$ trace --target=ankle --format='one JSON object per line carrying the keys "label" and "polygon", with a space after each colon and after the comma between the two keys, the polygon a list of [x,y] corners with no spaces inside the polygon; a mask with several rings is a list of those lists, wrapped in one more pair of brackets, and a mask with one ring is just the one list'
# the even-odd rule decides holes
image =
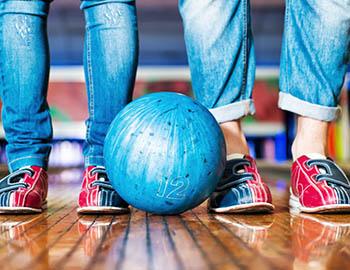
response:
{"label": "ankle", "polygon": [[325,156],[327,153],[327,139],[328,123],[326,122],[313,119],[305,117],[299,116],[298,119],[298,127],[297,134],[293,143],[291,151],[293,156],[293,160],[295,160],[301,156],[313,153],[319,154]]}
{"label": "ankle", "polygon": [[241,127],[240,120],[236,120],[238,121],[234,121],[221,124],[221,128],[223,132],[225,139],[226,145],[227,155],[238,154],[245,154],[243,155],[249,154],[249,149],[245,136]]}
{"label": "ankle", "polygon": [[312,153],[315,154],[319,154],[323,156],[327,155],[326,147],[326,143],[321,140],[317,140],[305,138],[300,138],[299,140],[298,136],[294,141],[291,149],[293,160],[295,160],[299,158],[299,157],[303,155],[307,155]]}

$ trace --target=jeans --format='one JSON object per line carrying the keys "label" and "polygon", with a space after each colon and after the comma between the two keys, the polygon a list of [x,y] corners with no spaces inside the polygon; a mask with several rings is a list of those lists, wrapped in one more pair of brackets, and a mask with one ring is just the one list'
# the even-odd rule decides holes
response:
{"label": "jeans", "polygon": [[[8,144],[6,149],[10,171],[14,171],[24,166],[34,165],[47,168],[49,155],[51,148],[52,128],[48,105],[46,100],[49,74],[49,52],[46,27],[50,1],[40,0],[0,0],[0,61],[1,96],[3,104],[2,118]],[[86,22],[84,63],[88,96],[89,117],[86,122],[87,130],[86,141],[84,149],[85,159],[85,165],[104,165],[103,154],[103,144],[109,125],[119,111],[131,100],[138,59],[138,40],[135,1],[129,0],[107,0],[103,1],[83,1],[81,7],[84,11]]]}
{"label": "jeans", "polygon": [[255,66],[254,47],[251,28],[249,1],[243,0],[179,0],[179,8],[183,21],[186,45],[191,73],[193,90],[197,100],[210,109],[212,113],[218,122],[223,122],[238,119],[245,115],[254,113],[255,111],[252,100],[252,92],[255,74]]}
{"label": "jeans", "polygon": [[3,104],[2,113],[2,119],[8,144],[6,148],[10,172],[26,165],[35,165],[47,168],[48,156],[51,148],[50,143],[52,133],[51,120],[46,100],[49,69],[49,59],[48,42],[46,32],[46,22],[49,5],[43,1],[10,1],[0,0],[0,91]]}
{"label": "jeans", "polygon": [[[285,28],[281,56],[279,108],[322,121],[332,121],[336,119],[339,113],[338,100],[343,83],[349,59],[350,23],[350,2],[342,0],[286,0]],[[249,0],[203,0],[199,1],[191,0],[179,0],[180,12],[184,22],[185,36],[191,71],[193,88],[197,99],[210,109],[219,123],[238,119],[248,114],[254,113],[254,108],[251,97],[255,71],[254,52],[254,46],[251,29],[249,6]]]}
{"label": "jeans", "polygon": [[[3,103],[3,123],[8,143],[7,154],[11,171],[27,165],[36,165],[46,168],[52,134],[51,121],[46,100],[49,66],[49,55],[46,31],[46,21],[49,9],[49,1],[41,0],[0,0],[0,71],[1,95]],[[179,0],[179,8],[183,23],[194,92],[197,99],[211,111],[219,123],[239,119],[245,115],[254,113],[254,106],[251,98],[254,81],[255,68],[254,47],[251,26],[249,0]],[[284,38],[281,59],[280,99],[279,106],[283,109],[302,115],[325,121],[333,121],[338,113],[338,98],[344,78],[348,60],[350,12],[350,3],[342,0],[287,0]],[[95,1],[82,1],[81,7],[85,14],[86,24],[84,63],[88,95],[89,118],[86,122],[87,128],[86,144],[84,149],[85,165],[104,165],[102,151],[104,138],[110,123],[115,116],[131,99],[138,58],[138,39],[135,0],[97,0]]]}
{"label": "jeans", "polygon": [[138,58],[138,35],[136,13],[135,1],[131,0],[103,0],[101,1],[83,1],[81,7],[84,11],[86,22],[86,27],[84,57],[84,66],[88,97],[89,118],[86,122],[87,130],[85,148],[84,146],[85,166],[93,165],[104,166],[103,149],[104,140],[110,124],[117,114],[125,105],[131,101],[136,73]]}
{"label": "jeans", "polygon": [[350,37],[350,1],[338,0],[287,0],[286,5],[285,28],[281,57],[280,78],[280,90],[279,107],[297,114],[323,121],[331,121],[336,119],[339,113],[338,100],[341,90],[349,61]]}

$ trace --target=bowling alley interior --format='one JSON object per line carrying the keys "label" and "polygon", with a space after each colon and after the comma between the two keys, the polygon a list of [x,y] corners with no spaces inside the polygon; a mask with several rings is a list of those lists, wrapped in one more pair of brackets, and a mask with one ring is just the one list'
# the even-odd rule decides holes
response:
{"label": "bowling alley interior", "polygon": [[[254,37],[256,68],[253,95],[256,113],[242,118],[242,128],[246,137],[250,155],[255,159],[262,178],[271,191],[273,211],[222,213],[208,210],[208,200],[203,199],[200,204],[179,213],[148,211],[131,206],[129,213],[78,214],[78,199],[84,172],[84,143],[87,132],[85,121],[88,117],[89,103],[84,73],[84,15],[77,0],[56,0],[51,3],[47,29],[50,48],[50,73],[47,98],[53,125],[53,136],[48,164],[48,189],[47,208],[40,213],[6,213],[0,215],[0,269],[123,269],[127,270],[158,269],[350,269],[350,212],[310,213],[294,210],[290,206],[291,169],[293,161],[291,148],[297,129],[296,115],[278,107],[280,63],[285,13],[285,1],[275,0],[250,0],[251,25]],[[136,1],[139,42],[139,59],[133,94],[133,99],[160,92],[175,92],[194,98],[193,87],[184,36],[184,29],[178,7],[181,1],[171,0]],[[327,144],[327,154],[350,177],[350,154],[349,85],[346,78],[339,99],[342,114],[328,127]],[[7,137],[1,124],[0,137],[0,175],[5,178],[9,171],[6,151]],[[134,205],[142,204],[148,195],[141,193]],[[133,158],[135,168],[147,162]],[[204,0],[208,7],[217,1]],[[167,195],[166,186],[162,195],[171,197],[171,192]],[[199,170],[196,162],[192,160],[194,169]],[[208,23],[207,29],[217,27]]]}

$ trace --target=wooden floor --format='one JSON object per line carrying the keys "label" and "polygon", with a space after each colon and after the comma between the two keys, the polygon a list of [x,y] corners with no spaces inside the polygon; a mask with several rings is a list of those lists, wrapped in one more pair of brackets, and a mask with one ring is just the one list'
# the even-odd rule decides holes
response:
{"label": "wooden floor", "polygon": [[6,215],[0,216],[0,269],[167,269],[292,269],[350,269],[350,215],[306,215],[290,214],[288,208],[288,182],[286,178],[264,171],[269,175],[268,183],[272,189],[276,210],[273,214],[261,215],[216,215],[207,213],[204,205],[179,216],[169,216],[165,217],[148,214],[134,209],[131,215],[111,216],[80,216],[76,214],[76,199],[79,187],[75,185],[51,184],[48,210],[40,215],[10,216]]}

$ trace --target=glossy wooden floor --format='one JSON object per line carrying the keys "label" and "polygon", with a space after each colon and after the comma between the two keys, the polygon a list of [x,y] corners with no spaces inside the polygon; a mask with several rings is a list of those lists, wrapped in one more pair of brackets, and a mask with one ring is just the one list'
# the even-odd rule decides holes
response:
{"label": "glossy wooden floor", "polygon": [[[134,210],[131,215],[113,216],[80,216],[76,214],[76,199],[79,187],[75,185],[54,184],[50,185],[49,209],[40,215],[10,216],[6,215],[0,216],[0,269],[167,269],[319,269],[350,269],[350,215],[316,215],[290,214],[288,208],[288,182],[285,176],[280,177],[265,171],[264,173],[269,175],[268,182],[272,190],[276,207],[275,213],[264,215],[221,215],[207,214],[204,205],[179,216],[162,217]],[[61,177],[69,177],[68,173],[63,173]],[[52,182],[56,182],[57,174],[55,179],[51,178]]]}

